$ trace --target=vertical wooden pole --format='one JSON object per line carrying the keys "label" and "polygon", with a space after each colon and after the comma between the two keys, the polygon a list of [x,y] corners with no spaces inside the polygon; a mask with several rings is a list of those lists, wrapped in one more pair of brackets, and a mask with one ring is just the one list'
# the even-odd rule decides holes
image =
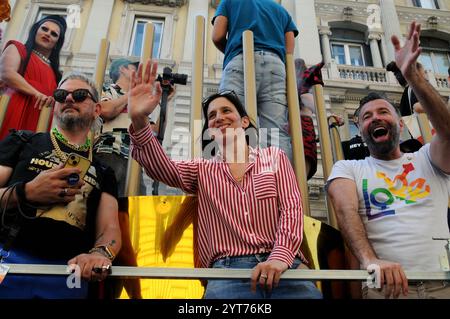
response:
{"label": "vertical wooden pole", "polygon": [[9,101],[10,100],[9,96],[5,95],[1,95],[0,98],[0,127],[2,126],[6,112],[8,107]]}
{"label": "vertical wooden pole", "polygon": [[253,32],[249,30],[244,31],[242,36],[243,40],[243,52],[244,78],[245,100],[244,104],[248,115],[252,119],[257,123],[257,106],[256,85],[255,74],[254,51],[254,43]]}
{"label": "vertical wooden pole", "polygon": [[[323,89],[321,85],[317,84],[313,86],[314,92],[314,99],[316,108],[320,140],[321,155],[322,161],[324,182],[326,182],[330,174],[333,165],[333,161],[331,147],[331,141],[329,131],[324,98],[323,95]],[[337,220],[335,214],[334,209],[328,197],[327,196],[328,219],[328,223],[332,226],[338,229]]]}
{"label": "vertical wooden pole", "polygon": [[205,17],[198,15],[200,16],[196,16],[195,24],[192,67],[191,91],[191,120],[190,127],[192,135],[191,150],[191,158],[197,158],[201,157],[202,151],[201,145],[202,113],[201,106],[203,94],[203,81],[204,59],[205,35]]}
{"label": "vertical wooden pole", "polygon": [[309,196],[307,180],[307,176],[304,152],[303,137],[300,118],[300,110],[296,79],[294,59],[292,54],[287,54],[286,57],[287,92],[287,99],[289,114],[289,123],[292,140],[292,149],[293,153],[294,169],[299,187],[301,191],[303,208],[305,215],[311,216],[309,200]]}
{"label": "vertical wooden pole", "polygon": [[[132,196],[145,195],[143,194],[139,194],[140,179],[141,169],[140,165],[133,159],[130,152],[128,160],[125,196]],[[154,26],[152,23],[147,23],[145,27],[143,45],[141,53],[141,57],[140,61],[143,65],[141,77],[145,74],[145,69],[147,60],[152,58],[153,48]]]}

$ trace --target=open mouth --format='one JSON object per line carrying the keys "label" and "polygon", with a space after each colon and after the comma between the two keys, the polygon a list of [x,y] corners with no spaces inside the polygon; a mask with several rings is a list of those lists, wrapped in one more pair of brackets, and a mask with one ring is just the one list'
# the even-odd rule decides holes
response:
{"label": "open mouth", "polygon": [[377,127],[374,129],[373,130],[371,135],[372,135],[374,139],[379,139],[381,137],[387,136],[389,132],[385,127],[380,127],[382,126],[378,127]]}

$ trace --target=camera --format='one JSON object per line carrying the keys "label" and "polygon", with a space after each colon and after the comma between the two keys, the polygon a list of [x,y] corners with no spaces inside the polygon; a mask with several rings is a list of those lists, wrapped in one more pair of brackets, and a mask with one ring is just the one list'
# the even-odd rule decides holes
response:
{"label": "camera", "polygon": [[162,76],[158,75],[157,81],[161,82],[162,87],[163,86],[168,86],[176,84],[186,85],[187,83],[187,79],[188,75],[184,74],[172,73],[172,69],[169,67],[164,67]]}

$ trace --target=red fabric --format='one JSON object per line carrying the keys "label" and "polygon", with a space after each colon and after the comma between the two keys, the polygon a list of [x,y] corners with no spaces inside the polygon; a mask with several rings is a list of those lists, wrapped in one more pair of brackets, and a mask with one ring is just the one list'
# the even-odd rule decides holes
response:
{"label": "red fabric", "polygon": [[317,151],[316,136],[313,121],[311,117],[307,116],[301,116],[301,122],[305,159],[308,159],[311,165],[310,170],[308,173],[307,179],[309,179],[316,173],[317,169]]}
{"label": "red fabric", "polygon": [[[8,107],[0,132],[0,140],[6,136],[10,128],[35,131],[37,126],[40,110],[34,107],[35,98],[31,96],[23,94],[9,87],[5,93],[10,96]],[[45,63],[36,55],[32,54],[25,72],[24,77],[27,82],[42,93],[48,96],[52,95],[57,86],[55,75],[51,67]],[[18,50],[21,57],[22,61],[26,58],[26,48],[22,43],[12,40],[7,43],[5,48],[13,44]]]}

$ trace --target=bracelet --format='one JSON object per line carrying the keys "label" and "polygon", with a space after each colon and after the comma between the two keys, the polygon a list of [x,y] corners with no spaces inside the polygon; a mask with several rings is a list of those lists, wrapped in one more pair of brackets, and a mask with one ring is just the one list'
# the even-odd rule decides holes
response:
{"label": "bracelet", "polygon": [[89,254],[96,252],[104,256],[110,260],[111,261],[113,261],[115,257],[115,255],[106,245],[102,245],[93,248],[89,250]]}

